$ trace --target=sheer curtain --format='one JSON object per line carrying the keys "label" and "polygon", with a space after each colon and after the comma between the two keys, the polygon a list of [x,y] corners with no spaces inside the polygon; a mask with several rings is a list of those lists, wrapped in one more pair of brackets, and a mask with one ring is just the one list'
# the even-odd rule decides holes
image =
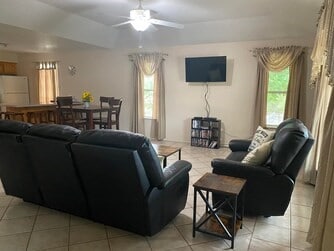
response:
{"label": "sheer curtain", "polygon": [[323,251],[332,250],[334,245],[334,167],[334,90],[334,59],[333,55],[334,51],[334,2],[331,0],[325,0],[320,16],[316,41],[312,55],[313,64],[312,73],[312,84],[316,85],[316,98],[314,116],[315,114],[312,131],[316,139],[316,150],[309,161],[313,166],[313,171],[316,167],[318,171],[316,179],[315,195],[313,205],[310,226],[307,239],[311,242],[313,251]]}
{"label": "sheer curtain", "polygon": [[315,100],[313,103],[313,115],[312,134],[316,140],[314,145],[307,160],[307,165],[305,171],[304,180],[313,184],[315,184],[317,171],[319,166],[319,157],[322,151],[321,146],[323,139],[325,124],[325,115],[328,109],[329,101],[332,90],[332,86],[334,85],[333,75],[334,70],[333,69],[334,65],[333,60],[333,16],[333,3],[326,1],[322,7],[318,24],[318,28],[314,46],[311,57],[312,61],[313,61],[311,77],[311,83],[315,88]]}
{"label": "sheer curtain", "polygon": [[38,91],[39,103],[42,104],[46,104],[50,103],[51,100],[55,100],[57,96],[59,96],[58,70],[57,63],[55,62],[41,62],[37,64],[38,86]]}
{"label": "sheer curtain", "polygon": [[164,71],[163,65],[164,57],[162,53],[142,53],[138,54],[132,54],[131,57],[133,61],[134,65],[134,84],[135,94],[134,101],[135,99],[132,129],[134,132],[145,133],[144,118],[144,75],[154,75],[154,88],[153,119],[156,124],[156,130],[155,134],[156,139],[161,140],[165,138],[166,131],[165,110],[165,94]]}
{"label": "sheer curtain", "polygon": [[252,51],[258,60],[257,79],[257,91],[254,122],[254,127],[255,129],[258,125],[265,126],[266,124],[267,91],[269,78],[269,71],[281,71],[290,66],[290,75],[286,100],[284,118],[290,117],[299,118],[304,120],[305,116],[303,108],[306,106],[302,103],[306,100],[301,95],[305,92],[301,90],[305,87],[305,80],[304,75],[306,74],[304,60],[304,48],[297,46],[286,46],[288,47],[270,48],[259,48]]}

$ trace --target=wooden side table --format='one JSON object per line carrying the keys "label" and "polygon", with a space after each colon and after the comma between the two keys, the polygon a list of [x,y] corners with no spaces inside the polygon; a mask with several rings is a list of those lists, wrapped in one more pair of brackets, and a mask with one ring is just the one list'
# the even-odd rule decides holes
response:
{"label": "wooden side table", "polygon": [[176,147],[164,145],[156,144],[152,144],[157,153],[158,156],[162,156],[163,158],[163,167],[166,167],[167,165],[167,157],[177,152],[178,152],[178,156],[180,161],[181,159],[181,149],[180,147]]}
{"label": "wooden side table", "polygon": [[[231,248],[234,249],[234,241],[237,228],[237,222],[241,229],[242,227],[242,222],[244,211],[244,188],[246,181],[245,179],[209,173],[205,173],[194,185],[194,196],[193,219],[193,237],[195,237],[196,230],[197,231],[205,233],[231,240]],[[202,198],[206,205],[205,213],[197,223],[196,218],[197,194]],[[224,195],[224,199],[218,202],[214,205],[210,204],[209,192]],[[222,208],[228,204],[232,210],[232,212],[224,212]],[[238,212],[238,198],[240,194],[241,199],[240,212]],[[204,196],[203,190],[205,194]]]}

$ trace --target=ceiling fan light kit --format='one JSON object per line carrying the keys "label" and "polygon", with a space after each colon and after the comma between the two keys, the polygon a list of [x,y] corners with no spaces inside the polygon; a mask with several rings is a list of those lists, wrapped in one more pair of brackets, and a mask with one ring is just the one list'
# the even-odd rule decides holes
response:
{"label": "ceiling fan light kit", "polygon": [[172,22],[156,19],[151,18],[151,11],[148,9],[143,9],[142,5],[141,4],[141,0],[139,0],[139,5],[136,9],[130,10],[130,16],[131,17],[127,18],[131,20],[125,22],[113,25],[111,26],[116,27],[118,27],[127,24],[131,24],[135,30],[140,31],[145,31],[149,26],[154,24],[156,25],[165,26],[173,28],[183,29],[184,25]]}
{"label": "ceiling fan light kit", "polygon": [[131,10],[130,13],[131,25],[133,26],[135,30],[140,31],[144,31],[149,27],[150,23],[149,21],[151,17],[150,12],[150,10],[138,9],[134,9],[136,10]]}

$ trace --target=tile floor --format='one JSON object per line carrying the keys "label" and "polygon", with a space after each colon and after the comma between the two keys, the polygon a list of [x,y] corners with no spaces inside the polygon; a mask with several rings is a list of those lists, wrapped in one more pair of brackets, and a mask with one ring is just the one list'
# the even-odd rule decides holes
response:
{"label": "tile floor", "polygon": [[[210,162],[212,158],[219,157],[223,158],[229,153],[225,147],[217,150],[193,147],[185,144],[169,142],[163,144],[182,146],[182,158],[191,162],[193,167],[190,173],[190,187],[186,208],[167,226],[160,232],[152,237],[143,237],[118,229],[100,224],[68,214],[38,206],[4,194],[0,185],[0,251],[23,250],[86,251],[149,250],[204,251],[229,249],[231,242],[196,232],[196,238],[192,238],[192,216],[193,194],[192,184],[206,172],[211,172]],[[285,215],[281,217],[262,218],[264,217],[250,218],[246,217],[243,229],[238,231],[234,250],[269,251],[287,251],[310,250],[310,245],[305,241],[309,225],[314,188],[298,181],[295,187],[290,205]],[[169,163],[174,162],[177,158],[176,154],[168,158]],[[204,203],[198,211],[204,210]]]}

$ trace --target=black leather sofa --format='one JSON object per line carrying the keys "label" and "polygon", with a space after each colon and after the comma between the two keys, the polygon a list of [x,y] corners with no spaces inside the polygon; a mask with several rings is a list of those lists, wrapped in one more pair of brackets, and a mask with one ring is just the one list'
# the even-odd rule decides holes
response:
{"label": "black leather sofa", "polygon": [[[314,140],[309,131],[302,122],[296,119],[287,119],[280,124],[276,130],[270,156],[264,165],[256,166],[241,162],[248,152],[248,148],[252,140],[231,140],[229,146],[232,151],[226,159],[221,159],[217,158],[212,160],[213,173],[247,179],[245,194],[245,212],[247,215],[278,216],[284,214],[289,204],[297,175],[301,167],[313,144]],[[213,199],[215,203],[222,198],[214,194]]]}
{"label": "black leather sofa", "polygon": [[139,234],[151,236],[158,232],[174,218],[185,206],[188,191],[190,163],[186,161],[180,160],[163,169],[149,139],[141,135],[123,131],[105,130],[93,130],[82,132],[70,126],[45,124],[33,125],[17,121],[0,120],[0,175],[6,194],[22,198],[27,201],[66,212]]}

